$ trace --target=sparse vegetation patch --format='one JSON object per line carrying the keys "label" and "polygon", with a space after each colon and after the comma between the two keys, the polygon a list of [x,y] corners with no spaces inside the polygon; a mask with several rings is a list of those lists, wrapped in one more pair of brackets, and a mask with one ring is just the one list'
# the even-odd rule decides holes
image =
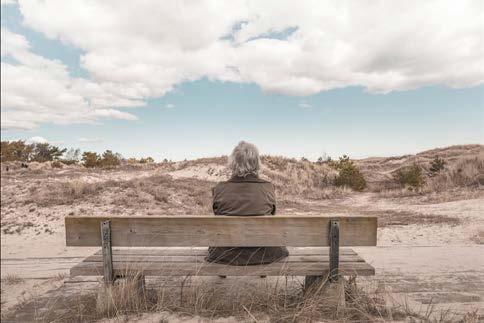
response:
{"label": "sparse vegetation patch", "polygon": [[366,187],[366,181],[363,175],[353,161],[350,160],[348,156],[344,155],[337,161],[328,160],[328,164],[339,171],[339,175],[335,180],[335,186],[346,186],[351,188],[356,191],[363,191]]}

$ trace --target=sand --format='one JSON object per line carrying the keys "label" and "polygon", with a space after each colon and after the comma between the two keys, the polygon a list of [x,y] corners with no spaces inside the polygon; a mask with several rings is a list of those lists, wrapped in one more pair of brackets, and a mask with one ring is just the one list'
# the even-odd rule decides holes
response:
{"label": "sand", "polygon": [[[341,197],[321,200],[306,200],[296,196],[293,203],[283,204],[279,209],[279,214],[312,214],[353,215],[362,214],[379,216],[378,248],[359,248],[360,254],[377,268],[377,279],[402,279],[410,277],[427,277],[435,286],[449,284],[442,304],[469,304],[461,307],[465,309],[477,306],[482,312],[484,296],[481,289],[467,298],[460,289],[453,300],[448,293],[459,282],[445,276],[444,272],[458,274],[475,272],[478,287],[484,289],[484,265],[480,256],[484,254],[484,191],[472,193],[475,198],[429,203],[423,198],[389,198],[376,193],[348,193]],[[151,206],[123,208],[111,202],[119,193],[115,183],[112,190],[100,196],[86,195],[64,205],[38,205],[26,202],[32,193],[32,188],[40,183],[79,182],[91,184],[147,178],[154,176],[170,176],[173,180],[196,179],[209,182],[199,187],[209,189],[210,183],[225,179],[227,175],[225,168],[220,164],[194,165],[183,168],[171,167],[130,170],[92,171],[72,169],[60,170],[29,176],[25,174],[2,176],[2,203],[1,259],[2,293],[2,312],[10,310],[27,298],[41,295],[60,286],[67,277],[69,268],[84,257],[94,253],[97,248],[71,248],[65,246],[64,217],[73,214],[105,215],[110,214],[144,215]],[[7,283],[7,278],[13,276],[21,278],[23,282],[12,284]],[[183,202],[183,197],[178,200],[167,197],[172,208]],[[169,210],[163,202],[149,202],[161,210]],[[423,300],[422,291],[414,288],[413,293]],[[441,278],[431,278],[432,273],[436,275]]]}

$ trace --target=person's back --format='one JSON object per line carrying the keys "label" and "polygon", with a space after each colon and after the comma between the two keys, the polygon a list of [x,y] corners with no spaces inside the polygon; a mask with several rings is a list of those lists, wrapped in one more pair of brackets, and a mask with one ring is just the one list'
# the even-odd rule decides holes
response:
{"label": "person's back", "polygon": [[[234,150],[229,160],[229,164],[233,174],[230,180],[217,184],[213,189],[213,210],[215,215],[232,216],[249,216],[274,215],[276,210],[276,201],[274,187],[271,183],[258,177],[259,163],[259,158],[257,149],[254,145],[243,142],[241,142]],[[279,260],[287,256],[289,251],[284,247],[226,247],[210,247],[206,261],[234,265],[253,265],[271,263]]]}

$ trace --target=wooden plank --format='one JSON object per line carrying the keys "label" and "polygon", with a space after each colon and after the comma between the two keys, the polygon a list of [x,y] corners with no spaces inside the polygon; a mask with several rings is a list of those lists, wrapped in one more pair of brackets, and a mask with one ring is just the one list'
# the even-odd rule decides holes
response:
{"label": "wooden plank", "polygon": [[181,216],[133,217],[83,217],[67,216],[65,220],[67,246],[101,246],[101,239],[99,223],[108,220],[112,221],[112,246],[142,247],[171,246],[293,246],[329,246],[328,228],[330,219],[338,219],[340,223],[340,246],[376,246],[377,217],[343,217],[315,216]]}
{"label": "wooden plank", "polygon": [[330,255],[329,259],[330,273],[329,279],[333,282],[337,281],[339,273],[339,260],[340,262],[339,255],[339,220],[331,220],[330,223],[329,233],[330,235]]}
{"label": "wooden plank", "polygon": [[101,222],[101,231],[102,253],[103,271],[104,281],[106,284],[110,284],[114,282],[113,269],[112,251],[111,238],[111,220]]}
{"label": "wooden plank", "polygon": [[[329,270],[329,264],[320,262],[297,262],[293,263],[289,262],[281,262],[264,265],[250,266],[231,266],[219,264],[207,263],[166,263],[162,265],[158,263],[133,263],[113,262],[113,269],[114,275],[127,275],[135,273],[141,273],[146,276],[212,276],[216,275],[239,276],[265,275],[270,276],[293,276],[327,275]],[[352,274],[364,276],[374,275],[374,268],[365,262],[356,262],[352,263],[340,263],[340,271],[342,275],[352,275]],[[101,275],[103,270],[102,263],[98,262],[83,262],[73,267],[70,272],[71,276],[96,276]]]}
{"label": "wooden plank", "polygon": [[[144,248],[134,247],[132,248],[112,248],[113,256],[120,255],[142,255],[165,256],[187,256],[196,255],[205,256],[209,253],[207,247],[199,248]],[[287,247],[288,250],[291,255],[321,255],[329,258],[329,248],[325,247]],[[340,255],[358,255],[352,248],[340,248]],[[102,255],[101,250],[99,250],[93,255]]]}
{"label": "wooden plank", "polygon": [[[197,255],[193,256],[167,256],[145,255],[113,255],[113,262],[156,262],[160,263],[171,262],[204,262],[204,256]],[[291,255],[287,257],[287,262],[328,262],[330,258],[326,255]],[[364,261],[359,255],[342,255],[340,258],[340,262],[362,262]],[[102,256],[97,255],[93,255],[88,257],[82,261],[89,262],[103,262]]]}

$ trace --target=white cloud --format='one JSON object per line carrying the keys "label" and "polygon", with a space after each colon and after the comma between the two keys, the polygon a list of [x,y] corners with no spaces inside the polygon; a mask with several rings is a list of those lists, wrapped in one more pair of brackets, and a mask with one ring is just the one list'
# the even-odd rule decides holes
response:
{"label": "white cloud", "polygon": [[167,104],[165,106],[166,109],[171,109],[175,108],[175,105],[171,103]]}
{"label": "white cloud", "polygon": [[131,114],[124,112],[112,109],[96,109],[98,110],[94,110],[93,114],[98,117],[113,118],[117,119],[130,120],[137,120],[137,117]]}
{"label": "white cloud", "polygon": [[2,57],[11,57],[19,64],[1,62],[1,106],[2,128],[31,129],[42,123],[68,124],[73,123],[91,123],[100,118],[111,118],[129,120],[136,120],[134,115],[111,108],[113,106],[127,107],[144,105],[143,101],[134,99],[118,94],[105,85],[79,78],[72,78],[69,74],[66,66],[58,60],[50,60],[31,52],[29,43],[24,36],[13,33],[6,29],[2,28]]}
{"label": "white cloud", "polygon": [[48,143],[48,140],[43,137],[39,136],[35,136],[30,138],[26,141],[29,143]]}
{"label": "white cloud", "polygon": [[298,107],[308,109],[312,107],[313,106],[306,101],[301,101],[298,103]]}
{"label": "white cloud", "polygon": [[82,137],[78,139],[78,142],[81,143],[97,143],[102,142],[102,139],[96,138],[86,138]]}
{"label": "white cloud", "polygon": [[[163,1],[129,2],[109,1],[95,2],[54,0],[50,1],[20,1],[19,6],[26,25],[52,38],[82,49],[81,64],[90,74],[91,80],[69,78],[63,64],[31,54],[27,43],[18,37],[10,37],[8,49],[23,66],[8,66],[6,77],[13,84],[8,91],[8,102],[22,112],[10,113],[4,121],[8,126],[29,128],[52,118],[32,117],[25,114],[52,108],[55,122],[85,122],[98,116],[84,113],[90,108],[110,109],[143,105],[145,99],[164,95],[177,84],[206,77],[213,80],[257,83],[264,91],[295,95],[310,95],[326,90],[350,86],[361,86],[371,92],[379,93],[416,88],[429,85],[442,85],[459,88],[483,84],[484,48],[482,34],[484,11],[480,0],[457,1],[449,0],[420,1],[416,0],[384,2],[378,1],[258,1],[254,0],[169,2]],[[30,85],[46,83],[45,95],[31,92]],[[75,108],[63,115],[57,107],[69,104]],[[63,93],[59,99],[54,93]],[[38,68],[46,63],[47,69]]]}

